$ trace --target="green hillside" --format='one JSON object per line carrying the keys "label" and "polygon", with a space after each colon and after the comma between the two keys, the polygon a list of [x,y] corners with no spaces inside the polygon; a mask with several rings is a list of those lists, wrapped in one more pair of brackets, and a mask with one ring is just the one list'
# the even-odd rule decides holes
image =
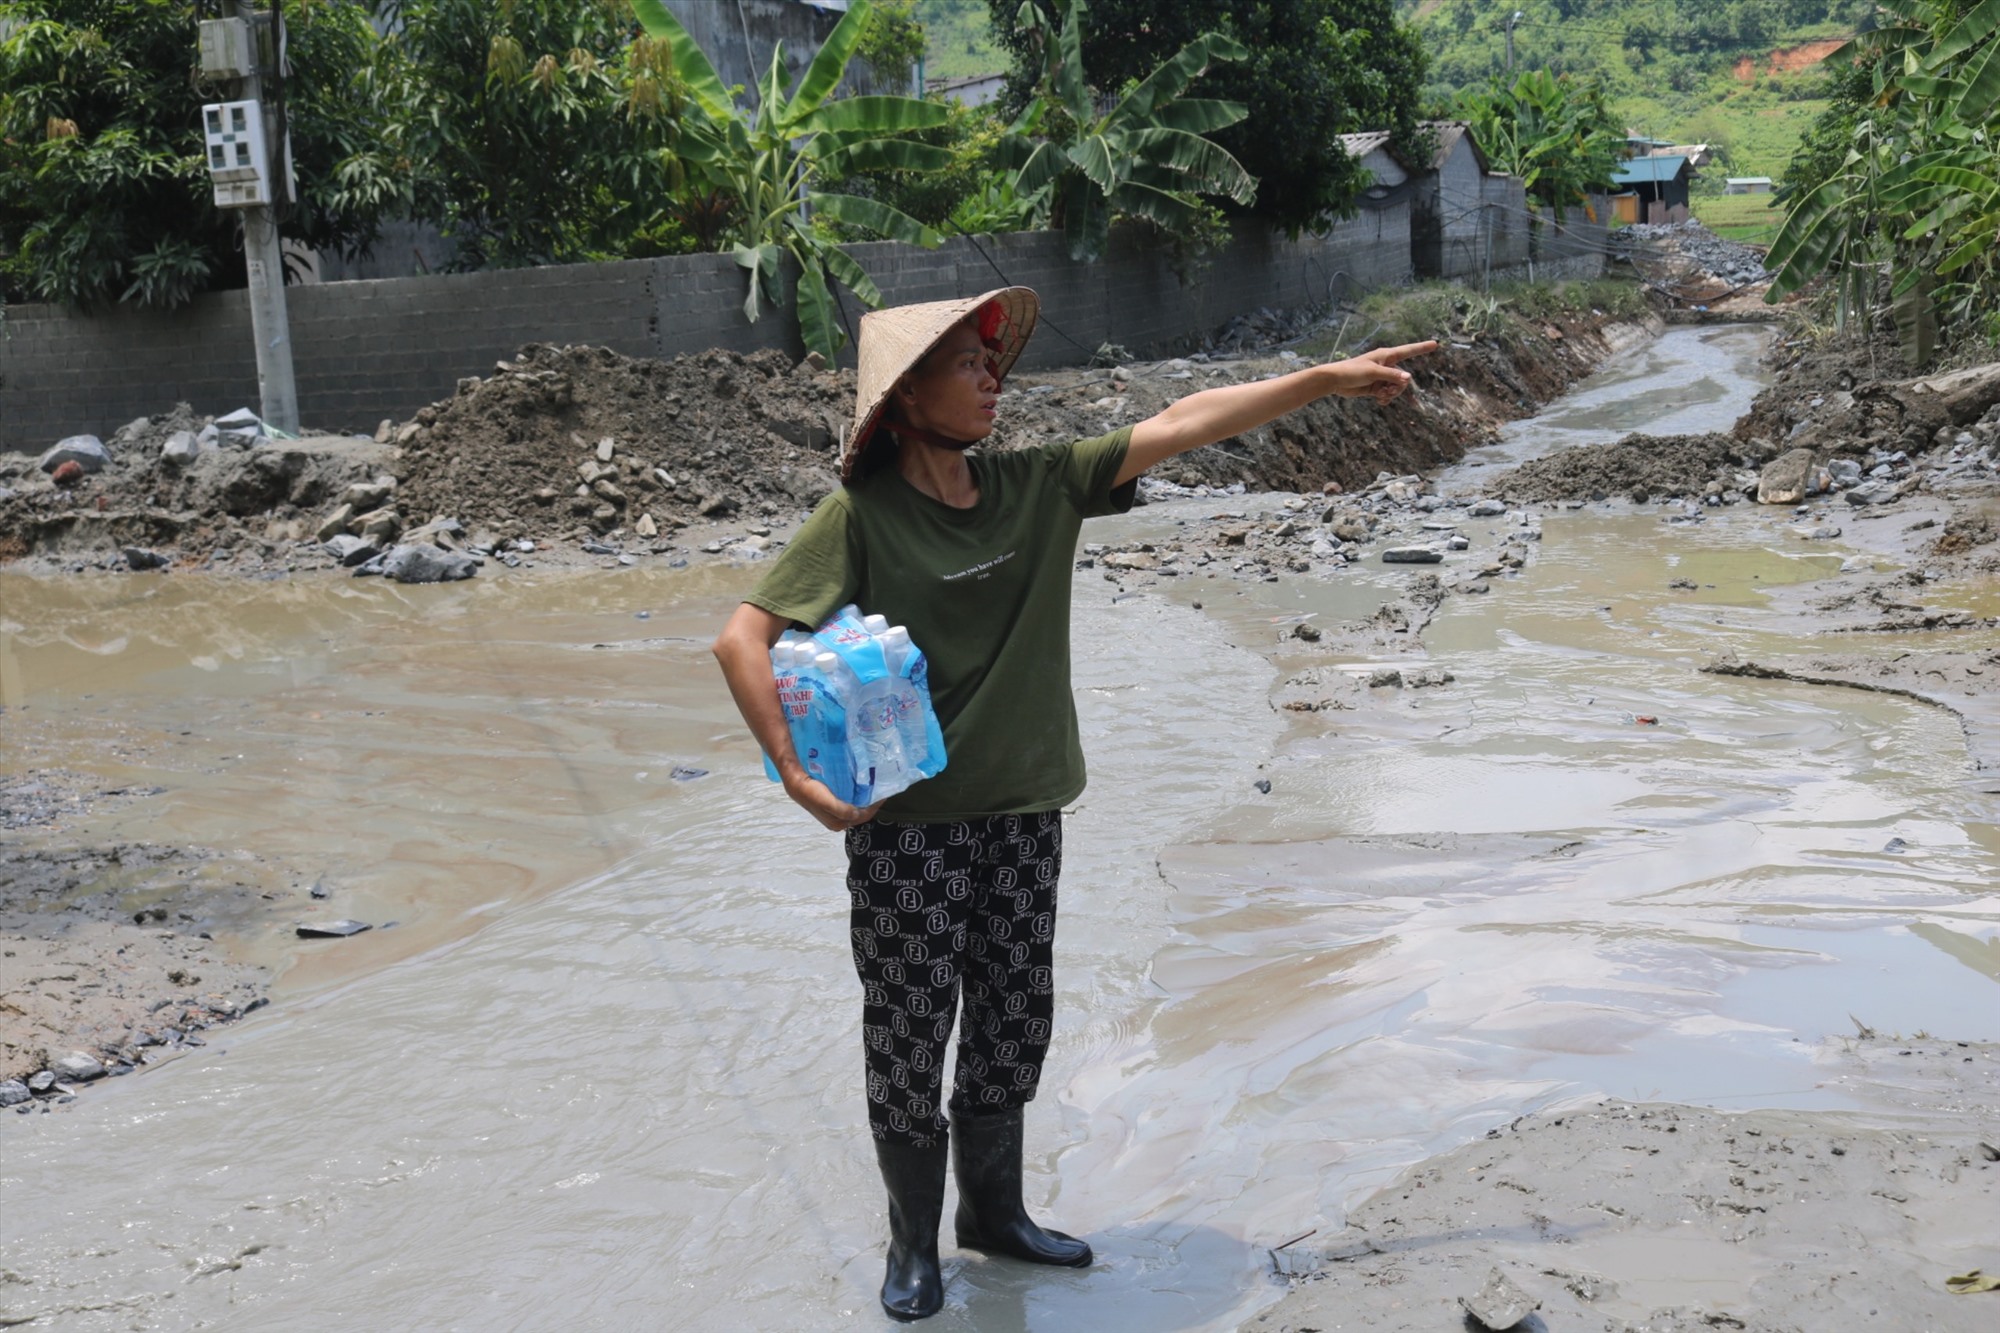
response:
{"label": "green hillside", "polygon": [[1876,10],[1872,0],[1705,0],[1697,5],[1678,0],[1519,0],[1503,5],[1474,0],[1406,0],[1398,10],[1421,31],[1433,62],[1427,92],[1441,101],[1461,87],[1478,85],[1506,68],[1506,17],[1517,10],[1524,15],[1514,31],[1516,68],[1543,67],[1599,77],[1628,126],[1656,138],[1715,144],[1722,152],[1725,174],[1781,176],[1798,140],[1824,105],[1818,56],[1859,29]]}
{"label": "green hillside", "polygon": [[1009,59],[992,35],[988,0],[915,0],[911,15],[924,27],[926,38],[925,73],[927,79],[950,78],[1005,71]]}

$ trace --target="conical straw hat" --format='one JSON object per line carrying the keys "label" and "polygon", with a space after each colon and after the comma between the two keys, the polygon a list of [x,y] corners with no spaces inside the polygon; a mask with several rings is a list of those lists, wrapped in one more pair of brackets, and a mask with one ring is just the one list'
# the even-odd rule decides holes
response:
{"label": "conical straw hat", "polygon": [[870,312],[862,317],[857,350],[858,366],[855,421],[841,450],[841,480],[848,480],[859,457],[876,430],[894,385],[956,325],[992,302],[998,314],[989,343],[996,378],[1004,378],[1020,356],[1038,320],[1039,300],[1033,289],[1018,286],[992,290],[971,298],[906,305]]}

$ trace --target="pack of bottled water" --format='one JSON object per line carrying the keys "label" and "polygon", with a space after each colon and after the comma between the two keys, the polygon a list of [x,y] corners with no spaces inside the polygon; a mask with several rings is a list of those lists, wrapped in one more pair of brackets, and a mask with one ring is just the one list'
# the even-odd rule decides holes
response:
{"label": "pack of bottled water", "polygon": [[[890,626],[882,615],[865,615],[853,604],[841,608],[811,635],[788,630],[771,649],[774,677],[795,750],[809,775],[822,782],[840,799],[861,807],[883,800],[944,769],[946,762],[943,740],[928,688],[927,662],[903,626]],[[765,756],[767,776],[778,781],[776,766]]]}

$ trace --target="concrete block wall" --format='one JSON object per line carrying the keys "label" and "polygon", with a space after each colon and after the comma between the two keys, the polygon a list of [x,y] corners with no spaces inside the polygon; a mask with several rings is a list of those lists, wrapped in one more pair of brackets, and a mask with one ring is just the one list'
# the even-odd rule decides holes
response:
{"label": "concrete block wall", "polygon": [[[296,286],[287,292],[302,420],[313,428],[369,432],[382,417],[404,419],[424,404],[450,395],[461,376],[484,375],[526,342],[597,344],[631,355],[667,357],[714,347],[803,353],[789,305],[751,324],[741,315],[747,274],[726,255],[697,256]],[[1320,237],[1287,238],[1259,231],[1237,236],[1184,286],[1157,248],[1138,233],[1119,233],[1106,257],[1095,265],[1072,264],[1058,233],[953,239],[932,252],[882,241],[852,247],[891,305],[969,295],[1012,282],[1034,287],[1043,297],[1046,324],[1027,354],[1029,368],[1079,363],[1108,341],[1148,356],[1186,350],[1191,339],[1252,308],[1314,305],[1407,280],[1410,269],[1408,205],[1364,212]],[[62,436],[84,430],[104,436],[127,421],[186,401],[205,414],[258,404],[248,305],[243,292],[211,293],[172,313],[118,308],[91,316],[42,305],[8,307],[0,340],[0,449],[38,451]],[[862,308],[844,299],[849,326],[858,328]]]}
{"label": "concrete block wall", "polygon": [[1481,193],[1490,256],[1488,263],[1492,269],[1500,269],[1524,263],[1530,256],[1530,220],[1524,184],[1519,177],[1490,173],[1482,179]]}

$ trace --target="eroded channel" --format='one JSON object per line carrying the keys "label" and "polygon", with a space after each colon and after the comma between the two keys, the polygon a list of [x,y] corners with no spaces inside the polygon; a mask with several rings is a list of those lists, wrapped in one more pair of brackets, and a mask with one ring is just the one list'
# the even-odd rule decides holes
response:
{"label": "eroded channel", "polygon": [[[328,871],[341,912],[401,924],[336,944],[274,943],[280,1002],[180,1060],[102,1088],[58,1114],[0,1118],[6,1259],[0,1314],[41,1327],[876,1327],[882,1222],[855,1069],[858,1042],[836,845],[764,783],[702,644],[756,569],[552,576],[408,591],[353,583],[4,583],[6,762],[41,756],[169,789],[115,817],[127,836],[248,848]],[[1604,1093],[1716,1104],[1869,1107],[1867,1091],[1822,1078],[1812,1052],[1857,1019],[1881,1030],[1994,1037],[2000,837],[1949,714],[1904,698],[1698,674],[1708,655],[1781,635],[1766,589],[1826,573],[1841,556],[1783,546],[1764,517],[1741,509],[1686,527],[1641,512],[1548,513],[1542,547],[1521,576],[1446,603],[1424,638],[1449,687],[1364,693],[1354,709],[1280,715],[1268,697],[1290,673],[1369,669],[1279,638],[1274,617],[1365,615],[1407,576],[1368,566],[1332,582],[1204,580],[1121,598],[1093,571],[1077,575],[1077,685],[1093,779],[1069,826],[1056,1050],[1030,1121],[1030,1199],[1097,1246],[1097,1268],[1056,1275],[952,1255],[943,1328],[1227,1329],[1277,1295],[1265,1248],[1339,1217],[1403,1166],[1528,1110]],[[1693,360],[1730,367],[1747,395],[1755,340],[1675,332],[1592,381],[1599,411],[1685,383]],[[1087,536],[1147,532],[1216,506],[1156,506]]]}

